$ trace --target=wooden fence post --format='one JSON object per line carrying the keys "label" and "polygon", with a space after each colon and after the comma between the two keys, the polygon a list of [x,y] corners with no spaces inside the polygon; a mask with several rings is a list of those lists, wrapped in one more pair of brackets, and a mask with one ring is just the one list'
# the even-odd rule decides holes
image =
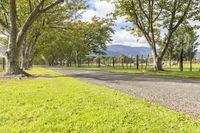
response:
{"label": "wooden fence post", "polygon": [[136,59],[136,68],[138,71],[139,67],[139,56],[137,54]]}
{"label": "wooden fence post", "polygon": [[6,62],[4,56],[3,58],[3,70],[5,70],[5,64]]}
{"label": "wooden fence post", "polygon": [[100,69],[101,65],[101,60],[99,56],[98,61],[98,66]]}
{"label": "wooden fence post", "polygon": [[112,60],[113,68],[115,68],[115,57],[113,57]]}

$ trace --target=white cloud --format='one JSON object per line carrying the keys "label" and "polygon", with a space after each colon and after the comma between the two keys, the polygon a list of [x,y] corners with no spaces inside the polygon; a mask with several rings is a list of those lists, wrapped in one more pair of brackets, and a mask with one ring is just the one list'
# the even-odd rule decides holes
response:
{"label": "white cloud", "polygon": [[[89,3],[94,7],[87,10],[83,13],[83,21],[88,21],[89,23],[94,16],[104,18],[102,17],[106,17],[106,15],[111,13],[115,10],[115,6],[111,3],[106,1],[96,0],[89,0]],[[139,47],[142,46],[147,47],[149,46],[145,38],[144,37],[138,38],[140,37],[135,36],[129,32],[125,30],[117,30],[113,36],[113,40],[112,44],[128,45],[129,46]],[[127,24],[125,21],[125,17],[118,17],[116,21],[115,22],[116,25],[122,25],[126,23]],[[196,25],[200,23],[195,21],[191,22],[192,25]],[[164,29],[163,32],[161,33],[162,37],[166,32]],[[197,30],[198,35],[200,35],[200,30]],[[200,51],[200,46],[198,47],[199,51]],[[200,43],[200,39],[199,37],[199,41]]]}
{"label": "white cloud", "polygon": [[114,22],[117,24],[125,23],[125,21],[126,17],[124,16],[120,16],[122,17],[117,17],[117,20]]}
{"label": "white cloud", "polygon": [[113,36],[113,43],[111,44],[117,44],[130,46],[139,47],[148,47],[148,44],[145,38],[143,37],[139,37],[135,36],[129,32],[125,30],[119,30],[121,31],[116,31],[116,32]]}
{"label": "white cloud", "polygon": [[106,17],[107,14],[111,13],[115,10],[115,6],[111,3],[106,1],[95,0],[91,0],[90,3],[92,3],[94,7],[94,9],[90,9],[86,10],[83,14],[83,20],[86,21],[91,21],[91,18],[95,17],[93,16],[104,18],[102,17]]}
{"label": "white cloud", "polygon": [[[114,12],[115,8],[115,6],[111,3],[106,1],[96,0],[90,0],[89,2],[94,8],[89,9],[84,12],[83,15],[83,21],[85,21],[90,22],[91,20],[94,16],[104,18],[102,17],[106,17],[106,15],[111,13]],[[112,44],[118,44],[132,46],[148,46],[148,44],[146,42],[145,38],[142,38],[136,37],[132,34],[129,32],[125,30],[117,30],[113,36],[113,40]],[[118,17],[115,23],[117,25],[125,23],[125,17]]]}

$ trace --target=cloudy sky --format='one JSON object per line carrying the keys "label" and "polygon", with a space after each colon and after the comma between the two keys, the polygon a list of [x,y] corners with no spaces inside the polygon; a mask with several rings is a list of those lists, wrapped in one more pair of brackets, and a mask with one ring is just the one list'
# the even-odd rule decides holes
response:
{"label": "cloudy sky", "polygon": [[[148,45],[144,37],[140,38],[137,37],[125,30],[121,29],[124,25],[127,25],[127,21],[126,23],[124,17],[120,17],[116,20],[114,28],[116,30],[114,35],[113,36],[113,40],[112,44],[118,44],[131,46],[138,47],[143,46],[148,47]],[[105,17],[107,13],[108,14],[114,11],[115,9],[114,5],[108,2],[99,0],[88,0],[88,5],[89,3],[90,7],[83,15],[83,20],[86,21],[90,21],[92,17],[96,16],[99,17]],[[199,33],[200,35],[200,31],[196,31]],[[199,49],[200,51],[200,46]],[[129,23],[128,25],[130,25]],[[200,42],[200,39],[199,40]]]}

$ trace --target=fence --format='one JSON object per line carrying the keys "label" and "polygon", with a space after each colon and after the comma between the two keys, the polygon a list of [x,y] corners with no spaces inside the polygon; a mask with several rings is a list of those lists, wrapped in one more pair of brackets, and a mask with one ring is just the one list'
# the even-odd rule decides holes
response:
{"label": "fence", "polygon": [[0,72],[5,70],[5,58],[4,57],[0,57]]}
{"label": "fence", "polygon": [[80,66],[84,67],[93,67],[110,68],[133,69],[143,69],[152,68],[153,61],[152,57],[148,56],[146,57],[142,56],[128,57],[127,56],[121,57],[116,57],[102,56],[96,57],[88,57],[84,59],[81,60],[81,62]]}
{"label": "fence", "polygon": [[[153,66],[153,58],[150,56],[137,55],[137,56],[128,57],[126,56],[117,57],[101,56],[89,56],[85,58],[82,58],[79,65],[81,67],[90,67],[107,68],[126,69],[133,69],[148,70],[152,70]],[[196,59],[193,59],[191,64],[190,66],[190,61],[189,61],[185,59],[183,63],[184,67],[184,71],[196,71],[200,72],[200,59],[194,58]],[[179,62],[177,61],[170,61],[166,59],[164,59],[163,62],[163,66],[165,70],[174,71],[179,71],[180,69]]]}

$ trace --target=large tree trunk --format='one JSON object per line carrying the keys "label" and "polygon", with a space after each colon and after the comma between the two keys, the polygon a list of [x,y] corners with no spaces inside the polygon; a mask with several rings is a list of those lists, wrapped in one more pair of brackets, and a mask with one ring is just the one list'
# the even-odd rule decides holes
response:
{"label": "large tree trunk", "polygon": [[19,52],[21,44],[23,41],[24,37],[27,32],[29,28],[32,24],[39,16],[41,14],[52,8],[62,2],[62,0],[58,0],[50,4],[45,8],[41,10],[40,9],[44,4],[45,0],[41,0],[39,4],[36,7],[31,13],[22,26],[18,32],[17,25],[17,15],[16,4],[16,0],[8,0],[9,4],[8,3],[9,7],[9,17],[10,25],[8,31],[9,29],[9,39],[8,48],[6,54],[7,59],[6,62],[6,73],[10,75],[13,74],[24,74],[28,76],[30,75],[24,72],[24,71],[20,69],[19,62],[19,56],[20,52]]}
{"label": "large tree trunk", "polygon": [[76,67],[80,67],[79,58],[79,51],[76,51],[76,64],[75,62],[76,66]]}
{"label": "large tree trunk", "polygon": [[23,70],[27,70],[29,67],[29,61],[28,57],[29,55],[27,53],[26,49],[22,49],[21,62],[21,69]]}
{"label": "large tree trunk", "polygon": [[6,73],[9,74],[18,74],[22,73],[21,69],[20,69],[18,60],[19,56],[17,44],[16,39],[17,41],[17,24],[16,22],[17,18],[16,5],[16,1],[14,0],[9,0],[9,7],[10,23],[10,34],[9,38],[8,49],[6,53],[6,58],[7,56],[6,63]]}
{"label": "large tree trunk", "polygon": [[155,63],[154,70],[157,71],[164,71],[162,65],[162,58],[157,57],[156,61],[155,59]]}
{"label": "large tree trunk", "polygon": [[161,58],[158,56],[153,52],[152,51],[153,55],[153,61],[154,71],[163,71],[162,62],[162,58]]}
{"label": "large tree trunk", "polygon": [[[7,49],[6,64],[6,74],[10,75],[13,74],[21,74],[22,72],[22,70],[20,68],[18,58],[19,57],[17,52],[16,48],[12,48],[12,50],[8,50]],[[10,49],[13,44],[14,43],[10,42],[9,45],[10,48],[8,49]]]}

